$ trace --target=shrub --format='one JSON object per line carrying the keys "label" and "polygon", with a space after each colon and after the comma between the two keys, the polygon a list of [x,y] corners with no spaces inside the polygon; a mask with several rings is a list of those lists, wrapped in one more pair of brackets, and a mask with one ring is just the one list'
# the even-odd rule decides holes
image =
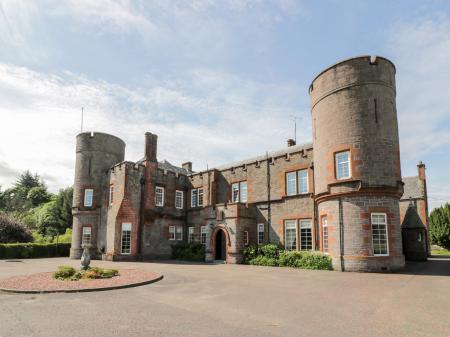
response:
{"label": "shrub", "polygon": [[69,266],[59,266],[57,271],[55,272],[54,272],[53,276],[55,279],[59,279],[63,280],[71,278],[76,272],[76,271],[73,267]]}
{"label": "shrub", "polygon": [[198,261],[200,262],[205,260],[205,248],[203,244],[197,243],[182,243],[180,244],[172,245],[172,259],[181,260],[194,261]]}
{"label": "shrub", "polygon": [[246,247],[243,252],[244,262],[245,263],[249,263],[249,261],[255,258],[259,255],[259,247],[256,245],[253,245]]}
{"label": "shrub", "polygon": [[52,243],[12,243],[10,244],[0,244],[0,259],[9,258],[31,258],[54,257],[69,257],[70,248],[71,244],[69,243],[56,244]]}
{"label": "shrub", "polygon": [[267,266],[278,266],[279,264],[277,259],[260,255],[248,261],[248,263],[252,265]]}
{"label": "shrub", "polygon": [[301,260],[304,254],[303,252],[295,251],[284,251],[280,253],[279,258],[279,264],[280,266],[297,268],[298,266],[298,261]]}
{"label": "shrub", "polygon": [[0,214],[0,243],[30,242],[34,240],[30,231],[18,221],[7,216],[8,215]]}
{"label": "shrub", "polygon": [[260,251],[262,255],[268,258],[277,259],[279,256],[280,249],[277,245],[273,244],[265,244],[260,247]]}
{"label": "shrub", "polygon": [[439,246],[450,250],[450,204],[446,202],[446,204],[440,207],[433,210],[430,214],[429,221],[430,219],[430,235],[431,243],[435,244]]}

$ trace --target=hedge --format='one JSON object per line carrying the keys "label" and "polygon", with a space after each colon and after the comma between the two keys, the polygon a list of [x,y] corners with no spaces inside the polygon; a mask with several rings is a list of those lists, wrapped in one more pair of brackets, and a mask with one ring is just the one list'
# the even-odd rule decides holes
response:
{"label": "hedge", "polygon": [[204,262],[205,258],[205,248],[203,244],[197,243],[182,243],[180,244],[172,245],[172,259],[180,260],[193,261]]}
{"label": "hedge", "polygon": [[0,259],[7,259],[16,258],[20,259],[31,258],[58,257],[69,257],[71,243],[58,243],[60,244],[52,243],[11,243],[9,244],[0,244]]}

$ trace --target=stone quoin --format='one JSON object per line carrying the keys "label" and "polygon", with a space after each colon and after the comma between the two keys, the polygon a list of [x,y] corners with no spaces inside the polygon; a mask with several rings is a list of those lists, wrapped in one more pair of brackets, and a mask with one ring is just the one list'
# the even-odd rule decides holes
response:
{"label": "stone quoin", "polygon": [[242,161],[198,172],[193,171],[191,162],[184,163],[181,167],[157,159],[157,135],[146,132],[144,157],[136,162],[124,161],[125,143],[117,137],[102,133],[82,133],[77,136],[73,213],[74,217],[71,258],[80,258],[83,245],[90,244],[91,257],[109,260],[126,260],[170,258],[172,244],[191,242],[203,243],[206,249],[206,261],[223,260],[229,263],[242,263],[244,247],[254,244],[276,243],[289,250],[312,250],[325,252],[332,258],[334,269],[345,271],[392,271],[404,268],[401,225],[408,205],[413,203],[426,229],[428,209],[424,163],[418,164],[418,176],[402,178],[396,104],[395,65],[384,57],[362,56],[340,62],[324,70],[312,82],[309,89],[313,135],[311,143],[298,145],[290,138],[286,148]]}

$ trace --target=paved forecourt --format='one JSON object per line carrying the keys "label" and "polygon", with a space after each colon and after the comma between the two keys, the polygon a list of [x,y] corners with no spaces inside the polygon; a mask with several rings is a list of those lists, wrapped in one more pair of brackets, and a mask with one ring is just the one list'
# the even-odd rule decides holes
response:
{"label": "paved forecourt", "polygon": [[[410,265],[407,274],[372,274],[313,271],[239,265],[180,263],[114,263],[94,260],[91,265],[124,269],[139,269],[164,274],[164,279],[159,282],[139,287],[101,292],[44,294],[20,294],[0,293],[0,337],[41,336],[63,337],[112,336],[276,336],[416,336],[450,336],[450,259],[434,259],[426,263]],[[8,262],[0,259],[0,279],[17,275],[53,271],[59,265],[67,264],[76,267],[79,262],[62,258]]]}

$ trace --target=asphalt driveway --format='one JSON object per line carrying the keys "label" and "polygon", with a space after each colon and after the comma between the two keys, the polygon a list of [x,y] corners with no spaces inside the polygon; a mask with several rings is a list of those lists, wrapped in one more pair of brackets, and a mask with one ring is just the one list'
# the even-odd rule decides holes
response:
{"label": "asphalt driveway", "polygon": [[[0,337],[42,336],[49,337],[67,336],[82,337],[105,336],[135,337],[154,336],[342,336],[419,336],[450,336],[450,259],[433,259],[428,262],[409,265],[408,271],[402,274],[371,274],[297,270],[293,269],[220,264],[156,263],[117,263],[94,261],[93,265],[121,268],[138,268],[155,271],[165,275],[162,281],[141,287],[101,292],[85,293],[32,295],[0,293]],[[8,262],[0,259],[0,278],[16,275],[55,270],[58,265],[67,264],[77,266],[78,262],[62,258]]]}

